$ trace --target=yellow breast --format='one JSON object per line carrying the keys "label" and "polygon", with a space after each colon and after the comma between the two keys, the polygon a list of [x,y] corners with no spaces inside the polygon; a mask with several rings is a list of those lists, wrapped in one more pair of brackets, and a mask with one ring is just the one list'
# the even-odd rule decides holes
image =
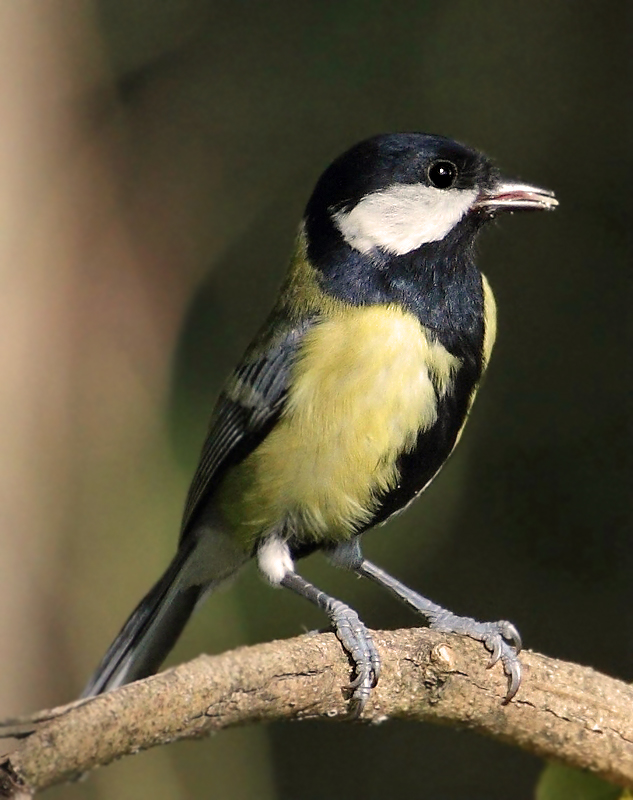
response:
{"label": "yellow breast", "polygon": [[333,314],[313,327],[306,336],[294,367],[289,395],[283,416],[262,444],[227,476],[220,490],[220,507],[244,543],[281,527],[306,539],[347,537],[373,517],[377,494],[394,487],[398,479],[396,461],[400,452],[414,447],[419,431],[429,428],[437,418],[437,398],[449,390],[460,362],[428,334],[413,316],[392,306],[355,307]]}

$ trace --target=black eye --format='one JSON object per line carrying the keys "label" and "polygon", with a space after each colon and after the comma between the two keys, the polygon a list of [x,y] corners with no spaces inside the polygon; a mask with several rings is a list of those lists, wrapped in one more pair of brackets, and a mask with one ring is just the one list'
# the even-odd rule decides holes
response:
{"label": "black eye", "polygon": [[439,160],[431,164],[427,172],[429,183],[434,187],[440,189],[447,189],[453,185],[457,176],[457,167],[450,161]]}

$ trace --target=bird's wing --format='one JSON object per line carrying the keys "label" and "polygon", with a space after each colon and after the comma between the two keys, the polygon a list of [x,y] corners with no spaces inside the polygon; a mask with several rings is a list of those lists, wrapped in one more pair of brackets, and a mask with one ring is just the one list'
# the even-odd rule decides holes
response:
{"label": "bird's wing", "polygon": [[287,392],[290,370],[300,343],[311,322],[307,320],[301,323],[284,327],[277,322],[274,336],[265,332],[246,353],[243,360],[230,377],[217,403],[186,501],[181,530],[181,539],[186,536],[199,512],[203,510],[227,468],[241,461],[259,445],[277,421],[282,411]]}

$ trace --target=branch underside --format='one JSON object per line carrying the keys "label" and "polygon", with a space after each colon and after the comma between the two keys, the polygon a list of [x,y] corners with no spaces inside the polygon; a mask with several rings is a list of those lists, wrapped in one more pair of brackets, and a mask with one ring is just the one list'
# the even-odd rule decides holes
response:
{"label": "branch underside", "polygon": [[[348,709],[345,687],[351,682],[350,668],[333,633],[322,633],[243,648],[217,656],[202,656],[188,663],[110,693],[0,724],[0,739],[19,738],[16,746],[0,762],[0,797],[25,798],[49,786],[68,781],[89,770],[147,748],[185,738],[198,738],[230,726],[261,722],[315,718],[346,720]],[[480,645],[463,637],[422,629],[372,633],[383,662],[381,677],[361,717],[361,722],[376,724],[391,719],[430,721],[475,730],[544,757],[589,770],[614,783],[633,788],[633,687],[588,668],[556,660],[528,651],[521,654],[525,676],[515,700],[504,706],[502,702],[508,687],[500,666],[487,670],[488,656]]]}

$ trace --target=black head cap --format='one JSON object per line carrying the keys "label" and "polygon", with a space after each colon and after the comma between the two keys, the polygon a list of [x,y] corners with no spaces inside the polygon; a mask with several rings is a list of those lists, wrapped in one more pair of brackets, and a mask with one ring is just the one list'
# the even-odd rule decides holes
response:
{"label": "black head cap", "polygon": [[[445,163],[454,167],[454,178],[450,188],[461,189],[477,188],[484,190],[494,185],[497,174],[490,161],[480,153],[443,136],[420,133],[392,133],[378,135],[358,143],[340,156],[327,168],[318,181],[306,209],[306,217],[320,216],[323,212],[352,207],[364,197],[396,184],[424,184],[435,187],[433,165]],[[438,188],[449,188],[442,184]]]}

